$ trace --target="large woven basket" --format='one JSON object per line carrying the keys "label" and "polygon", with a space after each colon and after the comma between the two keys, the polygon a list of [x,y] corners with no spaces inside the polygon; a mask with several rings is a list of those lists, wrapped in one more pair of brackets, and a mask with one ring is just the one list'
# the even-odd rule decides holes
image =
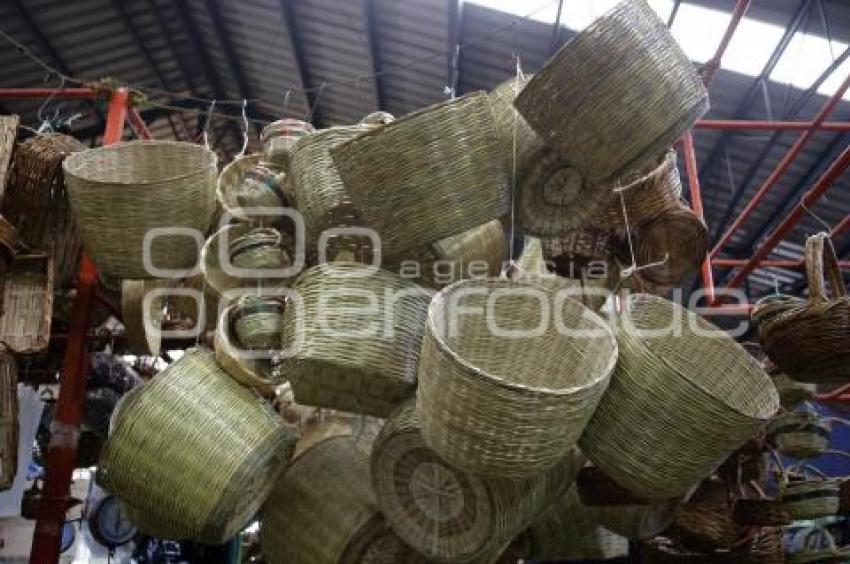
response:
{"label": "large woven basket", "polygon": [[63,287],[74,280],[81,248],[81,241],[76,229],[64,183],[62,161],[70,154],[85,150],[85,146],[75,138],[57,133],[48,133],[31,138],[18,145],[0,210],[5,217],[18,228],[23,241],[30,247],[53,254],[57,287]]}
{"label": "large woven basket", "polygon": [[641,277],[650,283],[663,286],[675,286],[683,282],[688,275],[698,270],[705,258],[708,246],[708,231],[705,223],[683,204],[674,209],[666,212],[635,230],[635,254],[638,266],[655,265],[640,271]]}
{"label": "large woven basket", "polygon": [[[142,279],[156,276],[145,265],[143,254],[145,237],[152,229],[171,228],[194,230],[203,238],[215,209],[216,155],[204,146],[187,143],[163,141],[136,141],[87,150],[69,156],[63,163],[66,184],[75,218],[85,247],[103,274],[120,278]],[[152,241],[150,249],[150,263],[158,269],[191,270],[197,263],[199,250],[196,238],[185,233],[179,234],[163,234]]]}
{"label": "large woven basket", "polygon": [[12,485],[16,474],[18,463],[18,406],[17,373],[16,361],[9,350],[4,346],[0,345],[0,491],[7,489]]}
{"label": "large woven basket", "polygon": [[442,561],[461,562],[486,561],[485,555],[497,555],[540,514],[544,507],[568,488],[585,459],[574,450],[561,463],[548,471],[526,480],[510,480],[486,478],[466,473],[451,466],[424,443],[414,405],[411,401],[401,406],[387,421],[373,447],[371,464],[373,485],[380,507],[394,531],[408,544],[424,555]]}
{"label": "large woven basket", "polygon": [[[402,400],[414,394],[416,387],[416,373],[430,296],[424,289],[392,273],[380,270],[371,273],[360,263],[330,263],[307,269],[293,285],[293,290],[303,303],[300,307],[292,304],[285,309],[283,324],[283,348],[285,357],[281,362],[282,372],[292,383],[297,403],[385,417]],[[294,354],[285,352],[294,349]]]}
{"label": "large woven basket", "polygon": [[802,459],[814,458],[824,453],[829,446],[830,430],[829,425],[820,422],[817,413],[807,411],[786,413],[775,416],[767,427],[768,436],[782,454],[795,458]]}
{"label": "large woven basket", "polygon": [[645,169],[709,109],[708,94],[692,63],[673,38],[666,26],[645,0],[626,0],[574,37],[535,76],[520,94],[515,103],[520,112],[541,137],[557,146],[560,153],[594,183],[609,180]]}
{"label": "large woven basket", "polygon": [[620,355],[611,384],[586,428],[580,443],[583,451],[601,470],[630,491],[652,498],[672,498],[683,494],[704,478],[743,443],[778,410],[778,396],[769,378],[754,359],[725,332],[692,313],[665,299],[648,295],[632,295],[624,301],[624,312],[618,322],[617,333]]}
{"label": "large woven basket", "polygon": [[[760,340],[769,356],[781,370],[796,380],[811,382],[846,381],[850,378],[850,299],[847,294],[832,241],[825,232],[808,238],[806,245],[806,263],[809,292],[809,300],[784,311],[769,321],[759,325]],[[824,275],[828,276],[835,298],[828,297]]]}
{"label": "large woven basket", "polygon": [[542,140],[517,111],[513,104],[516,97],[530,80],[531,76],[520,79],[513,79],[503,82],[489,93],[489,100],[495,123],[495,130],[499,140],[501,153],[505,170],[512,176],[526,167],[530,159],[534,158],[544,144]]}
{"label": "large woven basket", "polygon": [[263,557],[270,564],[357,564],[365,541],[384,529],[384,524],[371,488],[368,457],[355,447],[351,437],[332,437],[315,445],[300,455],[280,477],[263,509],[263,519],[260,535]]}
{"label": "large woven basket", "polygon": [[214,544],[226,541],[248,524],[270,491],[275,479],[292,455],[295,438],[273,411],[261,403],[252,392],[233,381],[215,362],[212,352],[202,349],[191,349],[159,375],[133,392],[121,405],[120,412],[114,415],[114,426],[100,459],[98,481],[104,488],[121,498],[132,512],[134,521],[142,531],[159,538],[188,539]]}
{"label": "large woven basket", "polygon": [[247,213],[244,208],[274,208],[289,207],[294,199],[287,176],[283,173],[275,173],[267,168],[262,160],[262,155],[252,154],[235,158],[223,168],[218,177],[216,192],[217,200],[224,210],[243,220],[257,220],[264,223],[271,223],[272,217]]}
{"label": "large woven basket", "polygon": [[0,116],[0,200],[2,200],[4,195],[13,152],[15,148],[15,143],[19,120],[19,116],[15,115]]}
{"label": "large woven basket", "polygon": [[49,255],[19,255],[2,281],[2,312],[0,312],[0,341],[16,354],[37,354],[47,349],[50,341],[54,296],[54,273],[53,258]]}
{"label": "large woven basket", "polygon": [[459,281],[436,294],[430,306],[419,371],[418,407],[425,442],[447,462],[461,470],[485,476],[513,478],[531,477],[555,465],[574,445],[606,387],[617,356],[617,343],[604,321],[581,304],[556,291],[541,286],[496,279]]}
{"label": "large woven basket", "polygon": [[330,150],[345,186],[367,226],[376,230],[381,237],[383,253],[387,256],[398,256],[401,252],[423,246],[467,230],[501,216],[509,210],[508,179],[499,155],[499,144],[487,96],[482,93],[472,93],[463,97],[431,106],[357,137]]}
{"label": "large woven basket", "polygon": [[231,323],[231,317],[236,305],[232,303],[222,311],[215,333],[214,340],[215,358],[219,365],[235,380],[241,384],[254,389],[263,395],[271,395],[279,382],[273,376],[270,359],[258,358],[245,353],[238,345],[236,336],[233,331]]}
{"label": "large woven basket", "polygon": [[[121,312],[127,351],[133,353],[154,356],[159,356],[161,341],[161,327],[163,319],[163,300],[160,296],[149,300],[147,313],[144,309],[146,295],[150,292],[162,288],[168,288],[169,280],[149,279],[144,280],[123,280],[121,286]],[[149,322],[145,323],[146,316]]]}

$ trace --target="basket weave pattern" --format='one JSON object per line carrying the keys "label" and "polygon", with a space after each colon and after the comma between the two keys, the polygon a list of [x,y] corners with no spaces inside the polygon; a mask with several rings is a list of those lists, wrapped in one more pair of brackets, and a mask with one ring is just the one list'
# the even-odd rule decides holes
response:
{"label": "basket weave pattern", "polygon": [[18,410],[17,369],[15,359],[5,346],[0,345],[0,491],[7,489],[12,485],[17,471],[18,461]]}

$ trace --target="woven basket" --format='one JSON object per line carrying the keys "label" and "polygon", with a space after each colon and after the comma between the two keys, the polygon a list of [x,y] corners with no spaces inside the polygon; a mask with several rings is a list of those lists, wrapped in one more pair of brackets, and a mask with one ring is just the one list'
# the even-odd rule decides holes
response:
{"label": "woven basket", "polygon": [[489,479],[465,473],[452,467],[425,444],[414,405],[411,401],[401,406],[387,421],[373,447],[371,467],[373,485],[380,507],[394,531],[408,544],[426,556],[443,561],[468,562],[483,560],[482,555],[498,554],[538,516],[551,499],[560,496],[573,480],[585,459],[575,451],[553,469],[527,480]]}
{"label": "woven basket", "polygon": [[218,364],[235,380],[245,386],[255,389],[261,394],[267,396],[273,394],[276,386],[279,382],[273,377],[271,363],[268,359],[256,358],[241,354],[241,349],[235,344],[236,338],[232,328],[231,321],[236,304],[232,304],[222,311],[216,330],[214,338],[215,358]]}
{"label": "woven basket", "polygon": [[708,231],[704,222],[700,219],[687,207],[680,205],[677,209],[668,211],[635,230],[635,257],[639,266],[655,263],[663,263],[641,270],[641,277],[652,284],[674,286],[683,282],[688,275],[698,270],[705,258],[708,246]]}
{"label": "woven basket", "polygon": [[623,488],[593,465],[587,465],[581,469],[576,479],[576,488],[582,504],[589,507],[604,506],[647,505],[649,500],[636,496],[631,492]]}
{"label": "woven basket", "polygon": [[127,352],[152,356],[159,356],[161,341],[160,329],[163,321],[163,299],[158,297],[150,301],[147,316],[152,326],[156,331],[150,333],[145,325],[144,297],[152,290],[169,287],[169,280],[146,279],[148,280],[123,280],[121,284],[121,309]]}
{"label": "woven basket", "polygon": [[[462,470],[484,476],[518,478],[534,476],[556,464],[573,446],[608,384],[617,355],[617,344],[604,321],[579,303],[545,287],[495,279],[460,281],[439,292],[431,302],[419,371],[418,407],[425,442],[450,464]],[[456,315],[454,308],[461,308],[474,314]]]}
{"label": "woven basket", "polygon": [[499,220],[494,220],[464,232],[441,240],[430,245],[428,256],[419,262],[424,283],[435,288],[441,288],[459,280],[477,277],[499,275],[506,254],[507,244],[504,230]]}
{"label": "woven basket", "polygon": [[[850,297],[846,297],[846,291],[832,241],[827,234],[821,233],[808,239],[806,245],[806,261],[809,290],[809,300],[784,312],[769,323],[760,326],[759,337],[767,353],[780,369],[794,379],[809,382],[845,381],[850,379]],[[827,295],[824,274],[828,275],[835,298],[831,300]]]}
{"label": "woven basket", "polygon": [[792,309],[797,306],[805,304],[805,300],[797,297],[780,294],[771,294],[758,300],[751,311],[751,320],[754,326],[757,330],[761,327],[765,327],[773,320],[777,319],[784,313]]}
{"label": "woven basket", "polygon": [[708,94],[692,63],[675,41],[664,23],[644,0],[627,0],[597,20],[565,45],[528,84],[516,100],[515,105],[528,122],[543,138],[557,146],[559,152],[592,182],[604,182],[647,168],[709,109]]}
{"label": "woven basket", "polygon": [[355,564],[365,541],[384,529],[384,524],[370,486],[368,457],[355,447],[350,437],[332,437],[317,444],[299,456],[278,480],[263,509],[263,519],[260,535],[262,550],[265,561],[271,564],[304,564],[323,563]]}
{"label": "woven basket", "polygon": [[784,374],[779,374],[773,377],[774,383],[779,394],[782,406],[787,409],[791,409],[795,406],[803,402],[812,400],[817,392],[817,385],[810,383],[796,382]]}
{"label": "woven basket", "polygon": [[238,237],[234,237],[229,243],[228,249],[230,264],[237,268],[252,269],[280,269],[291,265],[290,257],[283,246],[282,236],[280,232],[271,228],[256,228]]}
{"label": "woven basket", "polygon": [[15,227],[4,217],[0,214],[0,273],[5,273],[18,254],[24,250],[19,233]]}
{"label": "woven basket", "polygon": [[768,377],[757,362],[725,332],[681,307],[662,298],[639,294],[628,297],[624,304],[625,315],[618,322],[619,359],[611,384],[585,430],[580,443],[583,451],[601,470],[632,492],[652,498],[672,498],[681,495],[708,475],[721,461],[744,443],[778,408],[778,396]]}
{"label": "woven basket", "polygon": [[484,93],[474,93],[425,108],[387,125],[366,133],[330,150],[345,186],[366,224],[379,233],[384,254],[391,257],[462,232],[501,216],[509,211],[508,179],[499,156],[499,145],[488,100]]}
{"label": "woven basket", "polygon": [[309,123],[295,119],[287,118],[271,123],[264,127],[261,133],[261,140],[263,151],[263,155],[272,165],[281,170],[286,170],[290,163],[291,153],[296,142],[303,137],[315,132],[314,127]]}
{"label": "woven basket", "polygon": [[15,115],[8,115],[4,116],[0,116],[0,200],[1,202],[5,194],[6,184],[16,140],[19,120],[19,116]]}
{"label": "woven basket", "polygon": [[[72,154],[64,162],[65,179],[75,218],[85,247],[103,274],[120,278],[142,279],[154,276],[145,266],[142,251],[146,234],[157,228],[182,228],[195,230],[204,236],[215,209],[216,158],[214,153],[202,146],[188,143],[161,141],[137,141],[117,144]],[[150,261],[155,268],[189,270],[197,264],[198,249],[196,240],[191,236],[174,234],[157,237],[150,247]]]}
{"label": "woven basket", "polygon": [[274,412],[259,402],[252,392],[233,381],[215,362],[212,352],[201,349],[191,349],[154,379],[140,387],[122,403],[109,439],[101,455],[97,480],[103,487],[126,502],[133,515],[133,521],[143,532],[161,538],[194,540],[212,544],[223,543],[247,525],[267,496],[275,479],[293,453],[295,438]]}
{"label": "woven basket", "polygon": [[734,547],[740,536],[738,526],[733,517],[733,506],[726,499],[687,503],[679,509],[671,526],[666,535],[676,540],[688,549],[708,552],[718,549],[728,550]]}
{"label": "woven basket", "polygon": [[284,304],[280,299],[258,296],[242,296],[229,316],[234,332],[242,346],[254,350],[276,350],[280,344],[282,332]]}
{"label": "woven basket", "polygon": [[269,220],[268,216],[254,216],[245,212],[243,208],[265,207],[272,208],[289,207],[294,198],[285,174],[276,174],[265,166],[261,159],[263,155],[255,154],[238,157],[225,166],[218,177],[216,193],[217,200],[224,210],[243,220]]}
{"label": "woven basket", "polygon": [[16,475],[18,463],[18,408],[17,369],[16,362],[10,351],[0,344],[0,491],[10,488]]}
{"label": "woven basket", "polygon": [[85,150],[85,146],[73,137],[56,133],[49,133],[30,138],[17,147],[8,183],[0,210],[9,221],[18,227],[22,238],[30,247],[51,253],[54,259],[56,286],[63,287],[70,282],[74,282],[82,244],[74,222],[67,193],[65,189],[62,162],[68,155]]}
{"label": "woven basket", "polygon": [[814,542],[819,546],[810,546],[809,538],[806,538],[806,546],[796,552],[789,554],[787,560],[788,564],[803,564],[846,563],[850,558],[850,546],[847,546],[839,548],[836,544],[834,536],[830,533],[828,529],[819,527],[813,527],[807,530],[800,531],[808,536],[819,533],[821,534],[821,538]]}
{"label": "woven basket", "polygon": [[795,458],[802,459],[814,458],[824,453],[829,445],[830,429],[827,424],[819,422],[819,417],[815,412],[791,412],[778,415],[773,418],[767,428],[768,436],[782,454]]}
{"label": "woven basket", "polygon": [[532,77],[528,76],[522,79],[514,79],[503,82],[489,93],[489,100],[495,124],[495,129],[500,145],[500,151],[504,165],[504,169],[512,176],[525,168],[531,159],[535,158],[537,154],[544,145],[543,141],[512,105],[516,97]]}
{"label": "woven basket", "polygon": [[54,269],[52,257],[41,255],[19,255],[6,275],[3,283],[2,312],[0,312],[0,341],[16,354],[36,354],[44,351],[49,345],[52,320],[54,293]]}
{"label": "woven basket", "polygon": [[287,307],[284,313],[283,351],[295,348],[295,355],[289,354],[281,361],[281,371],[292,383],[297,403],[385,417],[401,401],[415,393],[417,369],[427,309],[430,297],[424,289],[391,273],[379,270],[371,274],[363,265],[355,263],[332,263],[307,269],[292,286],[303,302],[303,307]]}
{"label": "woven basket", "polygon": [[[628,182],[618,189],[622,194],[622,201],[619,194],[614,193],[605,204],[593,216],[590,223],[596,226],[608,229],[621,229],[625,227],[627,218],[630,226],[639,226],[647,223],[669,211],[676,210],[679,206],[682,190],[681,181],[677,165],[676,152],[671,150],[655,163],[647,173],[634,180]],[[626,209],[626,216],[622,213],[624,204]]]}
{"label": "woven basket", "polygon": [[785,484],[781,492],[781,501],[791,516],[793,520],[814,519],[838,514],[840,507],[840,485],[838,480],[830,479],[806,479]]}
{"label": "woven basket", "polygon": [[584,262],[593,260],[606,259],[610,255],[613,237],[609,232],[593,228],[585,228],[571,231],[558,237],[544,237],[540,239],[543,257],[549,261],[561,257]]}
{"label": "woven basket", "polygon": [[789,525],[792,521],[789,511],[781,501],[769,499],[738,499],[735,504],[733,517],[736,522],[743,525],[766,526],[775,526],[777,527]]}

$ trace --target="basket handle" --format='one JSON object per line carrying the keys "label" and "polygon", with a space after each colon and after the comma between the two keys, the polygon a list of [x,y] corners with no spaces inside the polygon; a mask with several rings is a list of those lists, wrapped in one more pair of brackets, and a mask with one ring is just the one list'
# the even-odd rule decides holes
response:
{"label": "basket handle", "polygon": [[825,275],[829,277],[829,281],[837,298],[846,297],[846,290],[841,273],[833,243],[826,232],[822,232],[808,238],[806,244],[806,269],[811,301],[828,301],[829,297],[826,291]]}

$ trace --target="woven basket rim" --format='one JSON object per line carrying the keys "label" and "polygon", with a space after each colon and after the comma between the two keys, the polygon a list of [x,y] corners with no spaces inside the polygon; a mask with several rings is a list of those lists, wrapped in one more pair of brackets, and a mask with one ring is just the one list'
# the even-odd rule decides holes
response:
{"label": "woven basket rim", "polygon": [[[147,186],[165,184],[206,173],[207,168],[217,168],[217,155],[211,150],[200,144],[176,141],[154,140],[138,140],[117,143],[72,153],[65,158],[62,165],[65,173],[80,179],[89,184],[104,186],[120,185],[128,189],[136,188],[140,189]],[[90,175],[82,176],[75,169],[74,165],[81,161],[87,160],[93,155],[100,153],[123,151],[130,150],[134,147],[161,147],[164,146],[173,146],[186,148],[191,147],[205,155],[209,162],[193,170],[167,177],[158,178],[154,180],[142,180],[124,181],[116,179],[105,180],[91,177]]]}
{"label": "woven basket rim", "polygon": [[[548,395],[567,396],[582,391],[594,388],[607,380],[612,373],[619,354],[619,346],[617,340],[608,324],[597,314],[572,297],[566,296],[565,299],[573,302],[584,310],[583,314],[600,328],[606,331],[612,345],[611,355],[604,369],[600,369],[594,378],[579,385],[562,388],[552,388],[536,386],[530,386],[508,381],[492,374],[468,362],[449,346],[436,326],[435,314],[430,306],[427,318],[427,329],[441,353],[446,355],[454,363],[469,373],[505,389],[527,393],[542,393]],[[527,281],[519,282],[494,278],[472,279],[458,281],[444,288],[435,294],[432,299],[432,305],[445,296],[463,286],[468,286],[485,282],[489,285],[524,286],[530,286],[549,294],[553,293],[547,287],[533,281]]]}
{"label": "woven basket rim", "polygon": [[246,171],[262,162],[263,156],[260,152],[255,154],[237,156],[223,167],[216,180],[216,197],[219,203],[229,212],[238,217],[243,218],[244,214],[234,212],[240,207],[233,208],[228,200],[228,192],[233,190],[234,186],[227,181],[231,174],[239,170]]}

